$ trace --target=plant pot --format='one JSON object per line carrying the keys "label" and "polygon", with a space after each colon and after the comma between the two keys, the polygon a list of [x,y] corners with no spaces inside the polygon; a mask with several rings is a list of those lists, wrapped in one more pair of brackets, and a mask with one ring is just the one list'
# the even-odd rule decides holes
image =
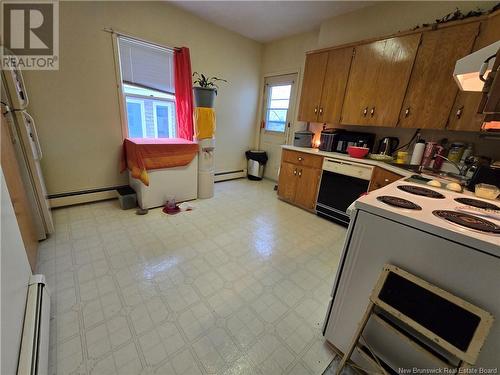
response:
{"label": "plant pot", "polygon": [[216,92],[214,88],[193,87],[193,91],[194,103],[195,107],[202,107],[213,108],[215,103]]}

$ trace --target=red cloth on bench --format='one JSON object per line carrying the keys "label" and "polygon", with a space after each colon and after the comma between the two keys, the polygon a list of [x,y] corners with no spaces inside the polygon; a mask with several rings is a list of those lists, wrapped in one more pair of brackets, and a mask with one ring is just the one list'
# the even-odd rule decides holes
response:
{"label": "red cloth on bench", "polygon": [[198,145],[194,142],[179,138],[162,138],[158,139],[138,138],[126,138],[123,143],[123,150],[120,169],[120,172],[129,169],[133,178],[139,179],[147,186],[149,186],[149,177],[146,171],[157,169],[176,167],[188,165],[193,159],[198,151]]}

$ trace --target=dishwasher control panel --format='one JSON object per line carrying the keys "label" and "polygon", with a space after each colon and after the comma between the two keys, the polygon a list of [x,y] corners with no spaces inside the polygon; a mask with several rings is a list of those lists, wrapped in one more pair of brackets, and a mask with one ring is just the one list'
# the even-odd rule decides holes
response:
{"label": "dishwasher control panel", "polygon": [[361,179],[370,181],[373,169],[373,166],[363,164],[355,163],[348,161],[337,159],[324,158],[322,169],[328,171]]}

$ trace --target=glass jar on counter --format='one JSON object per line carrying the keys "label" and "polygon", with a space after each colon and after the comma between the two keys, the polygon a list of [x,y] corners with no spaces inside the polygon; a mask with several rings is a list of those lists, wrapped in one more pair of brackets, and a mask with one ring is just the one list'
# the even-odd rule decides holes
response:
{"label": "glass jar on counter", "polygon": [[448,154],[447,158],[451,161],[458,163],[459,163],[461,159],[466,147],[465,143],[457,142],[455,142],[451,144]]}

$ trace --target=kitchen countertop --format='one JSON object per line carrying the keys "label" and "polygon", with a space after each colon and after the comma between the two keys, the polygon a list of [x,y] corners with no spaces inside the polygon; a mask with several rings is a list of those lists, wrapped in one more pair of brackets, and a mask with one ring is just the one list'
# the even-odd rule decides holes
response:
{"label": "kitchen countertop", "polygon": [[364,158],[360,159],[351,157],[346,154],[334,152],[330,152],[322,151],[316,148],[312,148],[300,147],[289,145],[283,145],[282,148],[285,149],[301,152],[323,156],[357,163],[370,165],[377,166],[384,169],[401,175],[404,177],[409,177],[415,174],[415,172],[406,170],[395,165],[380,161]]}

